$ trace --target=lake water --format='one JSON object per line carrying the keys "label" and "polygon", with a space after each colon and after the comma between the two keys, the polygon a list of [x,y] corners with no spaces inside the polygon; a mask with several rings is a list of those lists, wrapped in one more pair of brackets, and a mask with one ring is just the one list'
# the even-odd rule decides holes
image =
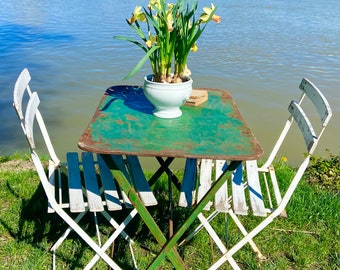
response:
{"label": "lake water", "polygon": [[[12,104],[12,93],[15,80],[22,69],[27,66],[32,76],[31,88],[39,93],[41,101],[41,109],[57,152],[62,157],[67,150],[78,150],[77,141],[91,117],[105,89],[114,84],[128,84],[141,85],[143,76],[151,71],[148,64],[134,77],[125,83],[121,80],[134,66],[143,54],[136,46],[111,38],[115,35],[133,35],[125,21],[130,15],[136,5],[145,5],[148,0],[126,0],[122,1],[106,0],[97,1],[81,0],[66,1],[38,0],[13,0],[0,2],[0,155],[27,151],[26,143],[22,136]],[[245,0],[214,0],[214,4],[218,6],[218,13],[222,18],[221,24],[210,23],[198,44],[199,50],[190,57],[189,66],[196,87],[208,87],[226,89],[232,94],[244,118],[263,147],[267,156],[287,117],[287,107],[290,100],[300,96],[298,86],[303,76],[311,79],[324,93],[331,103],[334,113],[333,118],[316,153],[324,156],[327,148],[334,154],[339,154],[340,138],[340,0],[323,1],[319,0],[263,0],[259,1]],[[301,142],[294,134],[290,140],[290,149],[293,155],[289,161],[293,162],[302,152],[298,146]],[[200,7],[211,5],[210,1],[200,1]]]}

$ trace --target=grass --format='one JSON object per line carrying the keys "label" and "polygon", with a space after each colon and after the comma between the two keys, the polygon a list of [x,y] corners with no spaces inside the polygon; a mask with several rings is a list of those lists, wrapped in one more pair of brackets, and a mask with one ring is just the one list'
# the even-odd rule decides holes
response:
{"label": "grass", "polygon": [[[334,181],[329,177],[325,178],[326,184],[320,180],[320,170],[316,170],[315,165],[325,171],[337,170],[340,163],[335,163],[331,158],[322,162],[319,158],[315,158],[314,162],[295,193],[287,208],[288,218],[278,218],[254,239],[267,259],[259,262],[248,244],[233,256],[242,269],[340,269],[340,201],[337,177]],[[58,237],[66,228],[62,220],[55,215],[46,213],[46,201],[39,183],[38,177],[28,157],[16,155],[9,157],[0,157],[0,269],[50,269],[52,256],[49,250]],[[219,258],[220,253],[206,232],[202,230],[199,234],[184,246],[178,248],[189,269],[207,269],[210,264]],[[58,251],[57,262],[57,269],[82,269],[94,254],[75,234],[71,234]],[[137,216],[126,230],[136,242],[134,248],[140,269],[145,269],[153,257],[153,251],[159,250],[153,238]],[[168,219],[167,182],[164,176],[161,181],[157,182],[157,197],[160,205],[149,209],[163,231],[168,231]],[[225,214],[219,214],[211,223],[220,236],[224,236],[230,246],[239,240],[241,236],[231,219],[226,219]],[[128,246],[124,240],[120,238],[115,242],[115,260],[125,269],[133,269]],[[180,220],[188,213],[188,209],[180,208],[175,205],[174,218],[175,230],[180,224]],[[249,216],[240,216],[241,220],[248,230],[256,226],[261,218]],[[280,163],[277,170],[285,180],[294,170],[284,164]],[[91,222],[91,216],[83,220],[82,225],[94,235],[94,229]],[[111,232],[110,226],[102,225],[101,230],[104,236]],[[96,269],[108,269],[103,262],[96,263]],[[165,262],[160,269],[172,269],[170,262]],[[230,265],[226,264],[219,269],[231,269]],[[174,191],[175,203],[178,195]],[[195,221],[195,226],[200,222]]]}

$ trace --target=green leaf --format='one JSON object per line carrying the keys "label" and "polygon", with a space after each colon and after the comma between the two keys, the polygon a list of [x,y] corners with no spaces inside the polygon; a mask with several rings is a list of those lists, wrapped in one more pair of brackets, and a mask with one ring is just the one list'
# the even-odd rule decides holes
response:
{"label": "green leaf", "polygon": [[122,40],[130,42],[138,46],[144,50],[146,53],[148,50],[146,46],[145,46],[141,43],[131,38],[126,37],[122,36],[114,36],[113,38],[118,40]]}
{"label": "green leaf", "polygon": [[123,80],[126,80],[130,78],[136,74],[141,68],[143,65],[148,59],[153,52],[159,48],[159,46],[155,46],[148,50],[147,52],[143,57],[137,64],[134,68],[128,75],[123,78]]}

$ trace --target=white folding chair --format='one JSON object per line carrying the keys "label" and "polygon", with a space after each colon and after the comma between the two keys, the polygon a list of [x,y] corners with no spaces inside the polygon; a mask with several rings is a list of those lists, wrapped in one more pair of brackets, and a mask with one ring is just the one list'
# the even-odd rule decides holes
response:
{"label": "white folding chair", "polygon": [[[84,269],[90,269],[101,258],[114,269],[122,269],[104,252],[120,234],[128,241],[133,259],[134,267],[137,268],[131,244],[134,243],[124,231],[127,225],[138,212],[134,208],[121,224],[117,223],[107,211],[122,210],[122,205],[132,208],[127,196],[123,192],[119,192],[109,168],[102,157],[98,155],[96,161],[92,153],[85,152],[81,153],[82,161],[79,160],[78,153],[71,152],[67,154],[67,163],[61,163],[55,152],[42,117],[38,108],[40,101],[37,93],[30,90],[29,83],[31,78],[28,70],[24,69],[19,76],[14,88],[14,100],[13,105],[16,110],[23,131],[28,141],[32,158],[40,178],[41,183],[48,198],[48,212],[57,214],[70,226],[52,247],[53,257],[53,270],[55,267],[56,251],[72,230],[73,230],[97,253]],[[122,156],[111,156],[114,161],[127,178],[134,182],[137,192],[141,186],[139,194],[146,206],[158,204],[151,191],[145,178],[141,173],[141,169],[137,157],[131,157],[125,162]],[[36,119],[49,154],[48,177],[46,174],[42,163],[37,153],[33,132],[33,124]],[[77,224],[88,211],[93,213],[96,229],[98,243],[94,242],[90,236]],[[111,225],[115,228],[114,232],[102,246],[97,217],[97,212],[103,215]],[[67,187],[62,186],[62,174],[67,175]],[[23,101],[25,97],[29,100],[24,115]],[[74,218],[68,213],[80,213]],[[118,195],[122,194],[122,200]],[[68,209],[67,213],[64,209]]]}
{"label": "white folding chair", "polygon": [[[225,185],[215,196],[215,211],[207,218],[200,214],[201,225],[180,244],[183,244],[192,238],[200,229],[205,228],[217,245],[223,254],[222,257],[213,264],[209,269],[217,269],[228,260],[233,269],[240,269],[233,255],[245,245],[249,243],[257,255],[260,260],[264,258],[259,249],[254,243],[253,238],[265,228],[278,216],[286,216],[285,209],[308,165],[312,154],[313,154],[322,135],[332,116],[332,111],[328,102],[319,89],[307,79],[304,78],[299,87],[302,92],[300,99],[289,104],[288,110],[290,115],[273,149],[264,165],[259,168],[255,160],[245,162],[246,176],[245,182],[242,175],[242,167],[238,168],[234,173],[231,185],[231,194],[228,198],[228,189]],[[292,178],[286,191],[282,192],[279,188],[279,182],[276,176],[273,163],[294,122],[296,122],[298,129],[302,134],[306,147],[307,152],[296,172]],[[224,212],[228,213],[239,229],[244,237],[228,250],[209,223],[219,212]],[[249,204],[254,216],[266,217],[259,224],[249,232],[244,227],[237,215],[248,215]],[[202,160],[200,168],[201,172],[200,177],[200,187],[206,189],[205,185],[209,185],[211,181],[211,170],[213,161],[209,160]],[[311,104],[313,104],[320,120],[311,122],[304,111],[310,111],[309,116],[314,112]],[[216,177],[220,174],[221,168],[227,165],[216,160]],[[180,198],[188,197],[184,188]],[[302,102],[308,98],[311,102]],[[261,188],[266,189],[265,193],[262,193]],[[182,202],[185,207],[186,201]],[[317,126],[318,129],[313,129]]]}

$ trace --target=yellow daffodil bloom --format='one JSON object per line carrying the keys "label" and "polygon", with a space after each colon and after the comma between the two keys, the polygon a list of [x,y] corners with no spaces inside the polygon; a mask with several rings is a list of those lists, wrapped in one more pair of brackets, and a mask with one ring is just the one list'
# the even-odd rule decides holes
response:
{"label": "yellow daffodil bloom", "polygon": [[190,50],[193,52],[196,52],[198,49],[198,45],[197,47],[196,42],[191,48]]}
{"label": "yellow daffodil bloom", "polygon": [[154,43],[158,42],[157,41],[157,36],[149,35],[149,39]]}
{"label": "yellow daffodil bloom", "polygon": [[151,48],[152,46],[152,41],[150,40],[148,40],[145,42],[148,48]]}
{"label": "yellow daffodil bloom", "polygon": [[215,15],[217,8],[212,3],[209,7],[204,7],[201,16],[196,16],[198,5],[196,1],[188,0],[179,0],[173,1],[169,0],[148,0],[146,7],[136,6],[134,9],[131,17],[126,20],[131,28],[142,41],[134,40],[129,37],[117,36],[115,38],[134,43],[143,49],[146,54],[137,64],[133,70],[124,79],[128,79],[137,73],[145,62],[149,59],[151,63],[152,72],[158,82],[170,81],[174,82],[184,74],[190,76],[191,72],[187,69],[186,65],[189,54],[198,50],[196,43],[208,22],[213,21],[219,23],[222,17]]}
{"label": "yellow daffodil bloom", "polygon": [[172,9],[174,5],[172,4],[168,4],[168,8],[166,18],[167,16],[167,23],[168,31],[171,32],[172,32],[173,28],[174,21],[173,18],[172,13]]}
{"label": "yellow daffodil bloom", "polygon": [[[204,13],[202,13],[199,20],[204,23],[207,23],[209,19],[211,13],[215,10],[215,6],[212,4],[211,3],[211,8],[207,7],[204,7],[203,9]],[[217,23],[220,23],[221,19],[221,17],[215,14],[214,14],[211,19]]]}
{"label": "yellow daffodil bloom", "polygon": [[150,34],[149,36],[149,40],[148,40],[145,42],[148,48],[151,48],[152,46],[152,44],[156,44],[157,40],[157,37]]}
{"label": "yellow daffodil bloom", "polygon": [[145,22],[146,20],[146,16],[144,12],[142,12],[142,7],[140,6],[136,6],[133,13],[132,17],[128,20],[130,24],[134,23],[137,19],[138,20],[142,22]]}
{"label": "yellow daffodil bloom", "polygon": [[152,5],[156,6],[159,10],[161,8],[160,1],[161,0],[150,0],[148,5],[148,9],[151,10],[152,10]]}

